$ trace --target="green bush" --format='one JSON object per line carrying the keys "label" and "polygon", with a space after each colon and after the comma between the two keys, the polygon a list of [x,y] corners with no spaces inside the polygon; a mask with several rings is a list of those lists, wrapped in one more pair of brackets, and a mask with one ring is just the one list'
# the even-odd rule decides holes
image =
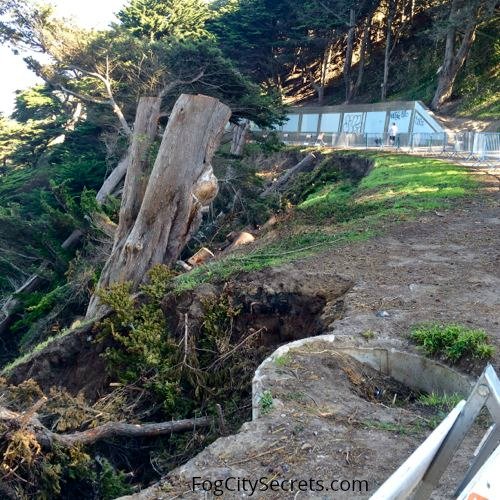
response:
{"label": "green bush", "polygon": [[164,315],[160,307],[161,301],[167,291],[173,276],[172,272],[165,266],[158,265],[149,270],[149,282],[140,288],[145,300],[139,305],[131,293],[131,283],[117,283],[106,289],[101,289],[97,293],[101,301],[115,311],[113,315],[103,320],[100,325],[101,330],[100,339],[111,337],[116,343],[118,347],[108,347],[104,353],[111,369],[123,383],[135,383],[142,380],[145,384],[161,401],[165,409],[169,412],[178,411],[183,405],[179,398],[180,390],[178,378],[173,368],[176,363],[178,349],[175,340],[169,333]]}
{"label": "green bush", "polygon": [[101,472],[99,476],[100,490],[101,496],[103,500],[110,500],[132,493],[132,490],[126,482],[125,474],[121,471],[117,471],[107,459],[101,457],[99,460],[101,467]]}
{"label": "green bush", "polygon": [[469,357],[479,359],[486,359],[491,358],[494,352],[494,347],[488,343],[488,335],[484,330],[476,329],[470,329],[461,325],[455,324],[436,324],[432,323],[417,326],[412,330],[411,335],[417,344],[421,346],[427,355],[440,355],[454,364],[464,357]]}
{"label": "green bush", "polygon": [[274,406],[273,399],[272,395],[270,391],[264,391],[261,395],[259,402],[259,404],[262,414],[267,414],[271,412]]}

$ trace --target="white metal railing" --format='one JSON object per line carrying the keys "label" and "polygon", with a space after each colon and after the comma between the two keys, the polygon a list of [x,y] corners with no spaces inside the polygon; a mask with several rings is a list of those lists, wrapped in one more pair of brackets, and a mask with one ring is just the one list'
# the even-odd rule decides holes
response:
{"label": "white metal railing", "polygon": [[493,420],[493,424],[480,443],[467,473],[455,492],[455,496],[459,496],[470,484],[477,480],[483,470],[483,466],[494,453],[500,442],[500,382],[497,375],[492,366],[488,365],[479,378],[466,401],[461,401],[443,421],[403,464],[396,470],[372,496],[370,500],[403,500],[411,497],[415,500],[426,500],[430,498],[440,479],[458,448],[484,406],[487,408]]}
{"label": "white metal railing", "polygon": [[371,149],[382,149],[387,148],[427,155],[435,155],[458,159],[472,162],[473,165],[488,164],[492,166],[500,166],[500,133],[468,132],[450,134],[442,133],[399,133],[393,140],[388,133],[333,133],[323,132],[319,134],[310,132],[277,132],[283,142],[290,145],[319,146],[336,148]]}

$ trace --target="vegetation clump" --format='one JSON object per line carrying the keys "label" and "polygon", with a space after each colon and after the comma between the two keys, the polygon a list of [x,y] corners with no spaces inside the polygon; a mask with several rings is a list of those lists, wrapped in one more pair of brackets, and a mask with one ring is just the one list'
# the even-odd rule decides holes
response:
{"label": "vegetation clump", "polygon": [[419,402],[425,406],[442,410],[448,412],[456,406],[463,398],[458,394],[440,394],[433,392],[428,394],[422,394],[418,399]]}
{"label": "vegetation clump", "polygon": [[246,414],[242,402],[250,393],[251,375],[262,357],[259,339],[263,332],[247,331],[235,327],[235,321],[241,311],[228,291],[200,299],[203,315],[201,322],[193,321],[187,313],[181,314],[175,331],[171,331],[162,304],[164,297],[174,286],[174,274],[165,266],[159,265],[152,268],[149,274],[149,283],[142,285],[138,296],[131,295],[129,284],[116,284],[99,292],[101,301],[113,310],[112,314],[100,324],[99,341],[111,340],[112,344],[104,351],[111,375],[117,378],[120,383],[145,389],[153,405],[160,405],[162,409],[158,414],[162,419],[191,417],[194,412],[216,412],[216,405],[223,405],[229,421],[239,422],[241,415]]}
{"label": "vegetation clump", "polygon": [[482,360],[491,358],[494,353],[494,347],[489,342],[488,334],[484,330],[476,329],[471,329],[461,325],[455,324],[443,324],[431,323],[417,326],[412,329],[411,336],[427,355],[439,355],[452,363],[456,363],[464,358],[478,359]]}
{"label": "vegetation clump", "polygon": [[5,379],[0,379],[0,389],[2,393],[2,405],[8,407],[8,411],[17,411],[22,418],[14,421],[4,420],[0,421],[0,431],[3,437],[0,443],[0,496],[7,499],[30,498],[50,499],[55,498],[67,498],[78,492],[77,498],[97,498],[108,500],[132,491],[123,472],[117,470],[109,460],[99,455],[92,456],[89,450],[79,445],[64,447],[58,445],[48,446],[40,440],[28,423],[35,412],[41,423],[59,431],[77,430],[88,426],[93,427],[113,417],[99,401],[93,407],[85,403],[82,395],[73,398],[67,392],[53,389],[47,397],[36,383],[30,379],[16,386],[8,385]]}
{"label": "vegetation clump", "polygon": [[259,402],[259,404],[262,414],[266,415],[272,411],[274,405],[273,401],[273,397],[270,391],[264,391],[261,396]]}

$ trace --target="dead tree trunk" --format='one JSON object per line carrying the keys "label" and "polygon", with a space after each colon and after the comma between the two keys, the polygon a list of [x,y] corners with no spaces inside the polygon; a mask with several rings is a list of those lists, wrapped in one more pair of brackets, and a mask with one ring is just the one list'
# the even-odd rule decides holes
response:
{"label": "dead tree trunk", "polygon": [[129,156],[127,152],[123,158],[119,162],[117,166],[113,169],[109,175],[104,181],[96,196],[97,201],[101,206],[106,200],[107,196],[111,195],[116,188],[124,177],[127,171],[129,162]]}
{"label": "dead tree trunk", "polygon": [[[218,188],[211,164],[211,160],[231,113],[230,109],[215,98],[202,95],[183,95],[178,99],[171,113],[153,168],[143,195],[142,190],[145,164],[132,157],[131,164],[141,175],[130,174],[126,190],[132,194],[123,196],[119,227],[112,252],[101,274],[97,288],[107,287],[112,283],[130,281],[134,289],[144,280],[147,272],[153,265],[162,263],[169,265],[175,262],[184,247],[201,223],[202,208],[210,203],[217,194]],[[87,318],[95,317],[99,310],[99,299],[94,295],[91,300],[87,312]],[[135,156],[141,147],[133,145],[131,151]],[[138,141],[134,134],[133,144]],[[138,181],[140,186],[131,186]]]}
{"label": "dead tree trunk", "polygon": [[315,154],[310,153],[303,158],[300,162],[288,170],[282,175],[272,184],[261,193],[260,196],[262,198],[266,197],[274,193],[284,191],[288,185],[291,180],[298,174],[302,172],[306,172],[313,169],[317,158]]}
{"label": "dead tree trunk", "polygon": [[131,228],[139,212],[147,185],[150,167],[150,161],[149,154],[157,131],[161,102],[161,97],[142,97],[139,101],[135,119],[133,136],[128,155],[129,159],[129,166],[126,173],[119,217],[119,222],[115,237],[115,244],[121,241]]}
{"label": "dead tree trunk", "polygon": [[231,143],[230,153],[236,156],[241,156],[243,153],[244,147],[246,143],[249,127],[250,129],[250,124],[249,120],[245,120],[244,122],[235,126],[233,130],[232,142]]}

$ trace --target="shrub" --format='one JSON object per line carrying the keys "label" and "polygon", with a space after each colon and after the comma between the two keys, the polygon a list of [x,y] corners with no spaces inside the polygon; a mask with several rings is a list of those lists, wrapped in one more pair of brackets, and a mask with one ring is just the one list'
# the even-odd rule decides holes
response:
{"label": "shrub", "polygon": [[262,414],[266,414],[270,413],[273,407],[273,399],[272,395],[270,391],[264,391],[261,396],[259,402],[259,404]]}
{"label": "shrub", "polygon": [[476,329],[470,329],[461,325],[455,324],[436,324],[431,323],[417,326],[412,330],[411,335],[414,340],[421,346],[427,355],[440,355],[454,364],[464,357],[470,357],[478,359],[488,359],[494,354],[494,347],[488,343],[488,335],[484,330]]}

